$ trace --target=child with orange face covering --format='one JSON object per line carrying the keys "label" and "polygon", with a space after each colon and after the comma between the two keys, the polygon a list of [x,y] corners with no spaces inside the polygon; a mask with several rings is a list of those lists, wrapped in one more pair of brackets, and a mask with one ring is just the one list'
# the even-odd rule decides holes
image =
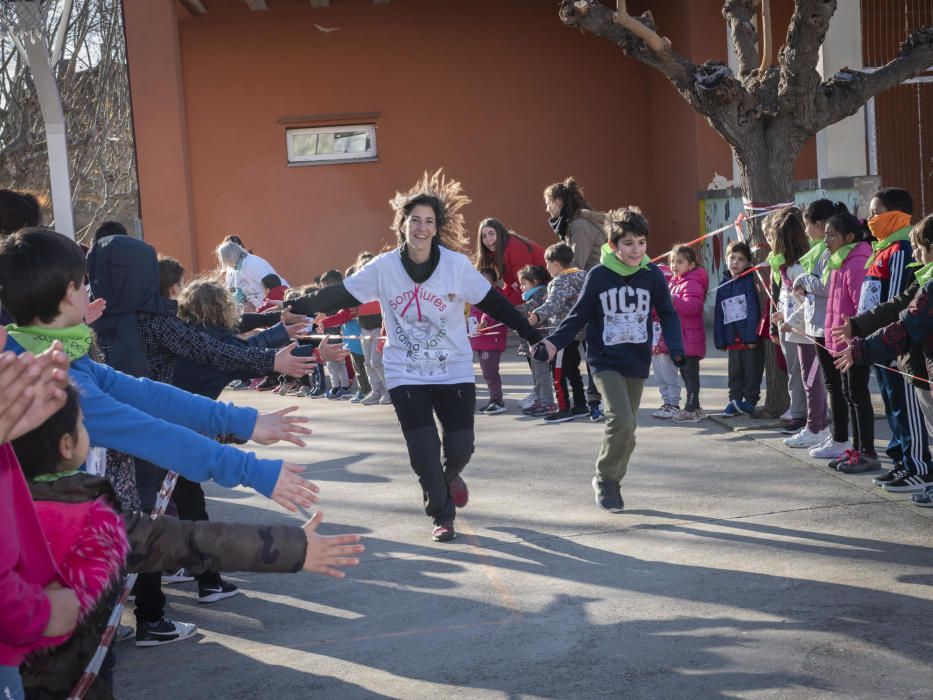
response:
{"label": "child with orange face covering", "polygon": [[[871,200],[868,225],[875,240],[872,244],[873,251],[866,266],[866,275],[862,287],[858,310],[860,315],[901,295],[914,279],[908,265],[913,261],[913,252],[909,237],[913,207],[911,195],[901,188],[886,188],[876,193]],[[908,378],[876,367],[875,371],[892,435],[886,451],[894,464],[883,487],[887,490],[908,492],[922,490],[930,479],[931,470],[928,434],[918,401]]]}

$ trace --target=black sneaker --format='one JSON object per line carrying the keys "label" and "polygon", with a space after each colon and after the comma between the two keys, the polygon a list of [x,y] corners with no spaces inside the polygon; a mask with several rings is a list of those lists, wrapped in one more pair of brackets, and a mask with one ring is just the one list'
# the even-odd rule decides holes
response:
{"label": "black sneaker", "polygon": [[608,480],[603,480],[596,476],[592,480],[592,485],[595,493],[597,505],[604,510],[615,513],[619,513],[623,511],[624,507],[624,502],[621,495],[619,484]]}
{"label": "black sneaker", "polygon": [[439,542],[445,542],[450,541],[456,538],[453,520],[445,520],[435,524],[432,534],[433,540]]}
{"label": "black sneaker", "polygon": [[188,582],[194,581],[195,577],[191,575],[183,568],[173,570],[167,570],[162,573],[161,578],[161,582],[163,585]]}
{"label": "black sneaker", "polygon": [[588,406],[584,405],[580,405],[576,406],[573,406],[570,410],[571,415],[575,418],[586,416],[590,415],[590,410]]}
{"label": "black sneaker", "polygon": [[502,402],[492,401],[486,406],[482,410],[482,412],[487,415],[495,415],[500,414],[506,412],[506,408]]}
{"label": "black sneaker", "polygon": [[239,593],[239,587],[222,580],[217,583],[202,585],[199,584],[198,598],[198,602],[204,604],[212,603],[235,596]]}
{"label": "black sneaker", "polygon": [[875,485],[883,486],[885,484],[901,479],[910,473],[905,469],[901,463],[895,463],[892,469],[879,476],[873,478],[872,481]]}
{"label": "black sneaker", "polygon": [[543,418],[545,423],[554,424],[572,421],[576,417],[568,410],[558,410],[558,411],[547,415]]}
{"label": "black sneaker", "polygon": [[909,473],[900,479],[883,484],[883,488],[887,491],[892,492],[921,492],[925,490],[927,486],[933,485],[933,475],[928,474],[922,475]]}
{"label": "black sneaker", "polygon": [[265,377],[261,383],[256,386],[256,390],[263,392],[275,390],[279,388],[280,384],[277,378],[271,377]]}
{"label": "black sneaker", "polygon": [[138,622],[136,632],[136,647],[149,647],[158,646],[183,640],[192,637],[197,630],[196,624],[175,622],[163,616],[160,620],[154,623]]}
{"label": "black sneaker", "polygon": [[851,458],[847,461],[842,461],[838,463],[836,470],[841,473],[852,474],[861,473],[877,469],[880,469],[881,463],[876,453],[868,453],[859,451]]}

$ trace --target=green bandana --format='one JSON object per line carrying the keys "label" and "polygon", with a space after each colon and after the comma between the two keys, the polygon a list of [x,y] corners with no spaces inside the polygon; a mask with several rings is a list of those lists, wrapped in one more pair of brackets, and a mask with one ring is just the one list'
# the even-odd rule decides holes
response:
{"label": "green bandana", "polygon": [[57,340],[61,342],[67,355],[71,361],[79,359],[87,354],[91,345],[91,335],[90,328],[85,324],[59,329],[34,327],[21,327],[11,323],[7,328],[9,335],[26,350],[35,354],[40,354],[50,347],[53,342]]}
{"label": "green bandana", "polygon": [[53,482],[63,478],[69,477],[81,473],[81,469],[75,469],[67,471],[51,473],[39,475],[33,478],[32,481],[36,482],[47,483]]}
{"label": "green bandana", "polygon": [[801,265],[808,274],[812,274],[815,267],[822,255],[827,249],[825,241],[820,241],[813,243],[809,251],[801,257],[799,261]]}
{"label": "green bandana", "polygon": [[880,241],[874,241],[871,243],[873,252],[869,257],[864,269],[867,269],[872,265],[878,253],[893,244],[899,241],[908,240],[911,227],[907,226],[896,231],[886,238]]}
{"label": "green bandana", "polygon": [[630,276],[642,269],[646,269],[650,261],[646,254],[638,266],[631,266],[623,262],[615,255],[610,247],[607,243],[602,246],[600,263],[618,274],[622,276]]}
{"label": "green bandana", "polygon": [[933,278],[933,262],[923,265],[919,263],[913,263],[907,267],[917,267],[915,274],[916,279],[922,288],[924,286]]}
{"label": "green bandana", "polygon": [[841,247],[831,254],[828,260],[827,265],[822,274],[822,281],[824,285],[828,283],[831,271],[839,269],[850,252],[858,243],[854,242]]}
{"label": "green bandana", "polygon": [[786,259],[784,254],[776,254],[772,251],[765,260],[771,266],[771,278],[775,284],[781,284],[781,276],[780,267],[786,263]]}

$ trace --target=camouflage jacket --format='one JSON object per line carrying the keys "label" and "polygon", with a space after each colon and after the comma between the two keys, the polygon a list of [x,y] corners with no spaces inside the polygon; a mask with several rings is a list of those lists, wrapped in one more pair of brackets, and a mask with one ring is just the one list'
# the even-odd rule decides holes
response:
{"label": "camouflage jacket", "polygon": [[[170,517],[151,518],[146,514],[136,511],[122,514],[130,547],[126,570],[133,572],[152,572],[185,567],[195,574],[209,570],[218,571],[298,572],[304,563],[307,540],[302,528],[295,526],[268,526],[237,523],[181,521]],[[122,585],[120,580],[101,597],[96,607],[81,619],[69,641],[47,653],[35,655],[22,665],[21,672],[28,696],[46,700],[66,698],[96,650]],[[81,503],[103,499],[120,512],[119,504],[108,479],[81,473],[51,482],[29,482],[34,500],[67,503]],[[108,687],[98,678],[86,696],[87,700],[109,700],[112,696]]]}
{"label": "camouflage jacket", "polygon": [[[586,278],[586,272],[576,268],[570,268],[552,279],[548,284],[546,301],[534,311],[540,320],[540,326],[547,326],[554,330],[570,312],[577,300]],[[582,340],[585,334],[585,325],[574,339]]]}

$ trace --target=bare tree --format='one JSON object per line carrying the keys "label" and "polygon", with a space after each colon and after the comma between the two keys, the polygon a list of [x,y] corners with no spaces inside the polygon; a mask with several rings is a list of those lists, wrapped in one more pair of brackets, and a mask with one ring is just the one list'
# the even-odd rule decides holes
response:
{"label": "bare tree", "polygon": [[[122,14],[119,0],[43,0],[45,7],[45,30],[54,71],[65,112],[77,240],[87,236],[103,220],[112,218],[131,224],[139,207]],[[30,190],[45,196],[49,190],[49,174],[42,116],[25,58],[11,37],[5,35],[0,43],[0,187]],[[13,11],[9,3],[2,3],[0,11],[6,19]]]}
{"label": "bare tree", "polygon": [[[901,45],[900,55],[875,72],[846,69],[824,79],[817,70],[820,50],[837,7],[837,0],[795,0],[794,11],[775,65],[771,65],[769,0],[763,0],[763,36],[760,41],[755,21],[761,0],[724,0],[722,13],[730,30],[739,65],[738,75],[720,61],[711,60],[699,65],[676,53],[669,40],[660,36],[650,11],[634,18],[626,12],[626,0],[619,0],[616,12],[596,0],[561,0],[560,17],[563,23],[617,43],[626,54],[664,74],[695,112],[699,112],[728,143],[738,164],[743,197],[751,202],[774,203],[793,201],[793,169],[804,144],[817,132],[855,113],[869,98],[927,69],[933,62],[933,27],[924,27],[910,34]],[[786,389],[777,381],[778,373],[769,371],[766,410],[775,415],[786,405]],[[755,224],[752,235],[760,244],[760,225]],[[774,368],[773,354],[769,352],[769,370]]]}

